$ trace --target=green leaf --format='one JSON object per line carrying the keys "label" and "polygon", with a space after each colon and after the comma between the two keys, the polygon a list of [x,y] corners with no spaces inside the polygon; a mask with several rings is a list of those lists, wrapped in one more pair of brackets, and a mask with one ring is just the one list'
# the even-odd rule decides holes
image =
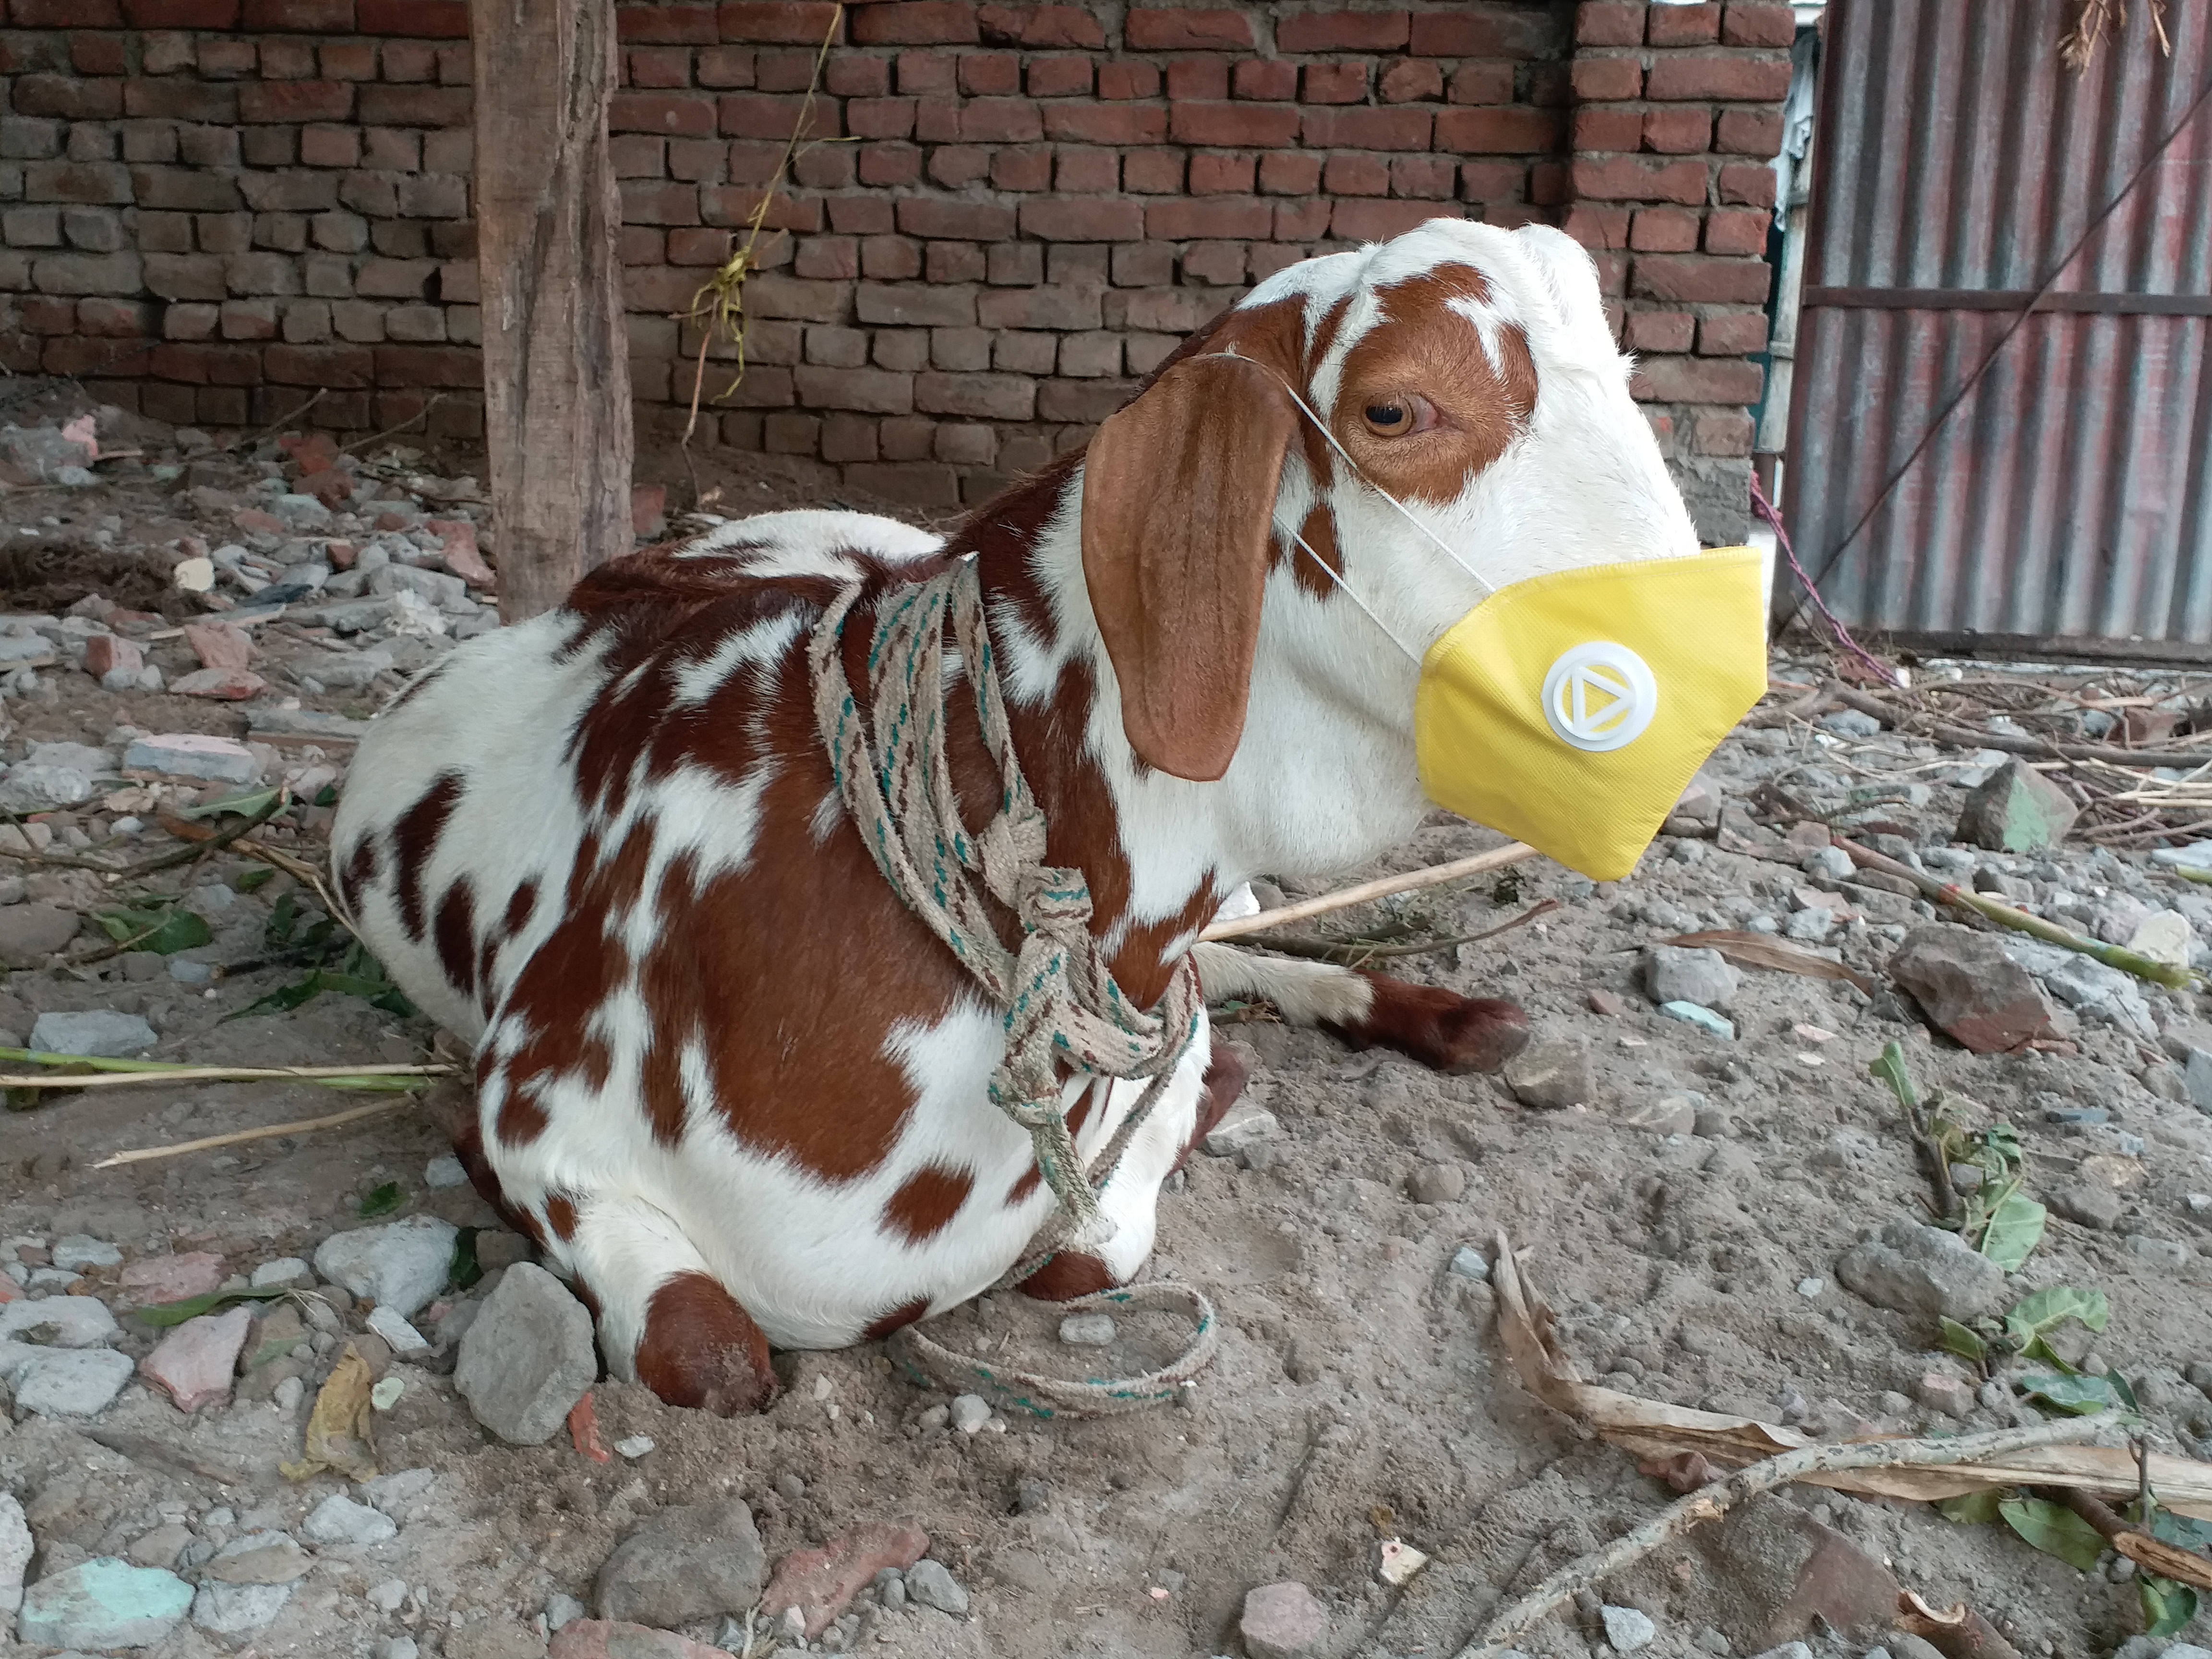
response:
{"label": "green leaf", "polygon": [[2032,1341],[2075,1319],[2093,1332],[2103,1332],[2109,1318],[2109,1303],[2104,1291],[2057,1285],[2033,1293],[2016,1304],[2005,1316],[2006,1336],[2023,1352]]}
{"label": "green leaf", "polygon": [[2176,1515],[2160,1507],[2155,1512],[2149,1529],[2154,1537],[2181,1547],[2200,1551],[2212,1550],[2212,1522]]}
{"label": "green leaf", "polygon": [[1986,1359],[1989,1345],[1981,1335],[1965,1325],[1944,1316],[1939,1319],[1939,1345],[1943,1350],[1978,1363]]}
{"label": "green leaf", "polygon": [[473,1287],[483,1276],[477,1257],[476,1243],[479,1229],[473,1227],[462,1227],[457,1234],[449,1273],[450,1279],[454,1288],[465,1291]]}
{"label": "green leaf", "polygon": [[361,1202],[357,1213],[364,1219],[387,1214],[398,1209],[403,1201],[403,1190],[398,1182],[387,1182],[372,1190]]}
{"label": "green leaf", "polygon": [[274,868],[267,866],[259,866],[240,872],[230,884],[236,891],[244,894],[252,894],[272,879],[276,872]]}
{"label": "green leaf", "polygon": [[2066,1415],[2086,1416],[2102,1411],[2124,1409],[2125,1401],[2109,1377],[2092,1375],[2026,1376],[2017,1383],[2024,1396]]}
{"label": "green leaf", "polygon": [[2001,1493],[1994,1488],[1938,1500],[1935,1507],[1948,1519],[1958,1524],[1990,1524],[2000,1521]]}
{"label": "green leaf", "polygon": [[2061,1559],[2085,1572],[2094,1570],[2106,1547],[2101,1535],[2069,1510],[2056,1503],[2033,1498],[2005,1499],[1999,1504],[1999,1513],[2005,1523],[2034,1548]]}
{"label": "green leaf", "polygon": [[192,912],[179,909],[167,912],[117,911],[96,913],[95,919],[115,943],[130,945],[133,950],[168,954],[210,944],[214,936],[205,919]]}
{"label": "green leaf", "polygon": [[2185,1629],[2196,1617],[2200,1604],[2195,1589],[2155,1576],[2139,1573],[2137,1577],[2138,1595],[2147,1636],[2158,1637],[2173,1635]]}
{"label": "green leaf", "polygon": [[337,805],[338,796],[334,786],[325,784],[315,795],[313,805],[319,807],[333,807]]}
{"label": "green leaf", "polygon": [[132,1316],[145,1324],[158,1327],[174,1326],[210,1312],[230,1302],[240,1300],[274,1300],[289,1294],[289,1290],[278,1286],[258,1289],[222,1289],[175,1303],[152,1305],[135,1310]]}
{"label": "green leaf", "polygon": [[297,921],[297,907],[294,895],[288,891],[277,899],[264,929],[264,942],[270,949],[281,948],[288,944]]}
{"label": "green leaf", "polygon": [[2019,1271],[2042,1238],[2047,1213],[2044,1206],[2015,1190],[2007,1194],[1995,1207],[1978,1246],[1981,1253],[2008,1273]]}
{"label": "green leaf", "polygon": [[1869,1074],[1877,1080],[1886,1083],[1903,1107],[1911,1112],[1920,1105],[1920,1097],[1905,1058],[1901,1044],[1893,1041],[1885,1045],[1879,1057],[1869,1065]]}
{"label": "green leaf", "polygon": [[280,791],[273,787],[225,798],[181,810],[177,815],[191,821],[229,813],[252,817],[264,813],[277,799]]}

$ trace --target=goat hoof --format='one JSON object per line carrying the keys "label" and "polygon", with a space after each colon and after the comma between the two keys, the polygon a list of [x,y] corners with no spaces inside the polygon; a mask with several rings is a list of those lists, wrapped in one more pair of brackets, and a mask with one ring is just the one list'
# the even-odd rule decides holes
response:
{"label": "goat hoof", "polygon": [[1356,1024],[1325,1023],[1323,1028],[1357,1048],[1381,1046],[1395,1048],[1434,1070],[1447,1073],[1496,1071],[1522,1049],[1530,1037],[1528,1016],[1518,1005],[1504,1000],[1468,998],[1443,988],[1418,985],[1376,974],[1362,974],[1373,987],[1373,1001],[1364,1018]]}
{"label": "goat hoof", "polygon": [[703,1273],[682,1273],[664,1282],[652,1296],[634,1361],[637,1378],[665,1404],[701,1409],[725,1417],[764,1411],[778,1392],[765,1334],[719,1283]]}

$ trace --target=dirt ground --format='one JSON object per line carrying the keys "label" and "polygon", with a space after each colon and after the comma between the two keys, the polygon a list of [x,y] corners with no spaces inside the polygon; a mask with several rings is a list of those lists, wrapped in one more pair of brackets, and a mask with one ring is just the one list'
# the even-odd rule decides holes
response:
{"label": "dirt ground", "polygon": [[[208,1546],[258,1528],[293,1530],[343,1480],[287,1480],[314,1390],[349,1336],[402,1389],[375,1423],[380,1466],[435,1472],[390,1541],[321,1548],[272,1620],[231,1636],[183,1623],[146,1653],[348,1656],[541,1654],[550,1597],[593,1605],[593,1577],[619,1537],[661,1507],[733,1497],[750,1505],[769,1562],[874,1519],[913,1521],[971,1598],[968,1614],[869,1606],[831,1644],[893,1658],[1236,1655],[1246,1592],[1296,1580],[1321,1599],[1330,1658],[1453,1655],[1517,1594],[1671,1503],[1676,1492],[1526,1394],[1498,1344],[1489,1286],[1448,1269],[1456,1252],[1510,1237],[1583,1376],[1648,1398],[1785,1422],[1824,1436],[1999,1427],[2035,1414],[1938,1346],[1933,1317],[1874,1305],[1838,1283],[1838,1259],[1899,1218],[1926,1219],[1928,1187],[1899,1107],[1866,1067],[1897,1042],[1922,1085],[1961,1093],[2018,1129],[2031,1194],[2109,1190],[2051,1220],[2005,1301],[2057,1284],[2103,1291],[2111,1322],[2077,1362],[2130,1378],[2159,1449],[2212,1459],[2212,1117],[2190,1100],[2184,1060],[2212,1041],[2193,992],[2054,1002],[2057,1040],[2035,1053],[1974,1054],[1931,1030],[1882,977],[1896,942],[1934,917],[1924,901],[1856,888],[1824,946],[1877,988],[1747,968],[1728,1009],[1734,1041],[1660,1013],[1646,992],[1645,948],[1698,929],[1786,926],[1808,878],[1765,830],[1754,854],[1705,835],[1662,836],[1630,880],[1598,886],[1547,862],[1363,912],[1358,922],[1445,937],[1502,925],[1547,898],[1559,908],[1496,939],[1397,960],[1394,972],[1525,1006],[1541,1042],[1578,1048],[1589,1082],[1564,1108],[1525,1105],[1502,1079],[1446,1077],[1254,1015],[1224,1030],[1257,1051],[1249,1096],[1282,1132],[1238,1157],[1200,1157],[1164,1198],[1153,1272],[1202,1286],[1224,1322],[1220,1358],[1188,1407],[1093,1423],[1003,1419],[963,1435],[875,1347],[781,1357],[787,1390],[766,1415],[730,1421],[664,1407],[641,1388],[601,1382],[592,1395],[605,1443],[647,1435],[653,1449],[595,1463],[569,1443],[508,1447],[479,1428],[452,1386],[452,1351],[402,1363],[350,1315],[301,1363],[304,1400],[262,1375],[189,1417],[141,1378],[93,1419],[0,1411],[0,1490],[21,1500],[38,1547],[31,1583],[176,1526]],[[70,1093],[0,1118],[0,1257],[28,1270],[74,1235],[118,1246],[122,1263],[26,1286],[127,1304],[118,1275],[147,1256],[210,1250],[234,1273],[313,1252],[389,1182],[399,1207],[476,1229],[487,1262],[520,1252],[470,1188],[429,1184],[446,1145],[405,1108],[344,1127],[102,1170],[109,1153],[340,1111],[362,1098],[295,1084],[216,1084]],[[2079,1571],[1996,1526],[1796,1486],[1605,1583],[1603,1601],[1650,1616],[1651,1656],[1750,1655],[1797,1639],[1820,1654],[1926,1654],[1891,1631],[1897,1588],[1977,1609],[2026,1655],[2106,1655],[2142,1628],[2130,1563]],[[0,931],[19,904],[88,912],[124,890],[172,892],[210,923],[212,943],[180,953],[215,975],[140,951],[81,966],[21,966],[0,989],[0,1043],[21,1044],[41,1012],[104,1009],[142,1015],[160,1036],[154,1058],[229,1065],[373,1063],[425,1059],[434,1031],[338,990],[285,1012],[238,1014],[307,971],[314,895],[249,858],[222,852],[125,884],[15,860],[0,871]],[[0,611],[61,616],[90,592],[174,623],[201,613],[167,579],[185,545],[241,541],[223,504],[282,460],[177,449],[174,435],[128,419],[102,422],[102,445],[143,448],[89,487],[0,491]],[[120,746],[120,726],[257,740],[264,781],[340,782],[345,744],[267,744],[271,708],[363,716],[452,634],[342,639],[295,617],[258,626],[260,696],[238,703],[101,685],[63,661],[6,696],[8,761],[45,742]],[[1707,774],[1731,809],[1765,784],[1911,848],[1942,850],[1988,759],[1891,732],[1855,734],[1770,714],[1728,739]],[[2171,908],[2212,939],[2212,896],[2148,860],[2072,843],[2022,855],[1960,852],[2071,926]],[[116,828],[193,793],[126,780],[45,818],[58,851],[143,857],[180,842]],[[939,1322],[942,1341],[1066,1368],[1055,1311],[1002,1297]],[[805,467],[717,468],[726,513],[833,500]],[[1546,1659],[1611,1651],[1593,1599],[1519,1642]],[[1379,869],[1440,863],[1499,839],[1441,816]],[[342,690],[307,685],[336,644],[391,651],[392,666]],[[376,494],[398,500],[406,474],[453,483],[471,458],[430,453],[404,463]],[[328,806],[306,806],[266,838],[310,858]],[[1433,1558],[1402,1588],[1377,1577],[1385,1537]],[[0,412],[18,425],[76,411],[64,392]],[[174,639],[148,648],[172,681],[194,665]],[[449,1294],[417,1321],[431,1334],[481,1286]],[[118,1346],[142,1357],[159,1335],[125,1316]],[[1774,677],[1811,684],[1825,671],[1802,658]],[[69,951],[105,942],[88,920]],[[714,1620],[690,1635],[739,1643]]]}

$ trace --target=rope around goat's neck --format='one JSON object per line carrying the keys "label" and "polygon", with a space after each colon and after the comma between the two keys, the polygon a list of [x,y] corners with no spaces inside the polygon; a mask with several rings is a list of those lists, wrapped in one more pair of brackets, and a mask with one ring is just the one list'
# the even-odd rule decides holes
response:
{"label": "rope around goat's neck", "polygon": [[[1027,785],[1014,748],[973,560],[963,559],[926,581],[878,591],[867,661],[867,707],[863,710],[847,678],[840,648],[845,621],[866,589],[857,582],[839,592],[814,629],[808,649],[815,714],[841,798],[891,890],[951,951],[1001,1013],[1006,1048],[988,1085],[993,1103],[1030,1134],[1039,1171],[1063,1211],[1066,1248],[1097,1250],[1113,1233],[1097,1201],[1134,1131],[1151,1112],[1194,1039],[1204,1006],[1192,957],[1180,960],[1155,1011],[1139,1010],[1121,991],[1090,926],[1092,900],[1081,870],[1045,864],[1047,820]],[[946,623],[951,623],[983,738],[1001,774],[1002,798],[989,823],[973,835],[964,828],[950,776],[944,667]],[[1151,1082],[1106,1149],[1096,1183],[1087,1180],[1060,1105],[1062,1061],[1085,1073]],[[990,899],[1014,911],[1022,940],[1009,951],[991,921]]]}

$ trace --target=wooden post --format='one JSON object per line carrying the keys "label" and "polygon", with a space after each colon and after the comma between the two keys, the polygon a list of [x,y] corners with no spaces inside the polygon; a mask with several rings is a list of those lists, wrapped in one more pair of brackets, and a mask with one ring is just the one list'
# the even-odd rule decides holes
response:
{"label": "wooden post", "polygon": [[634,438],[618,241],[621,210],[610,156],[605,108],[617,76],[613,0],[471,0],[476,195],[489,494],[497,546],[501,620],[512,623],[556,606],[585,571],[633,546],[630,497]]}

